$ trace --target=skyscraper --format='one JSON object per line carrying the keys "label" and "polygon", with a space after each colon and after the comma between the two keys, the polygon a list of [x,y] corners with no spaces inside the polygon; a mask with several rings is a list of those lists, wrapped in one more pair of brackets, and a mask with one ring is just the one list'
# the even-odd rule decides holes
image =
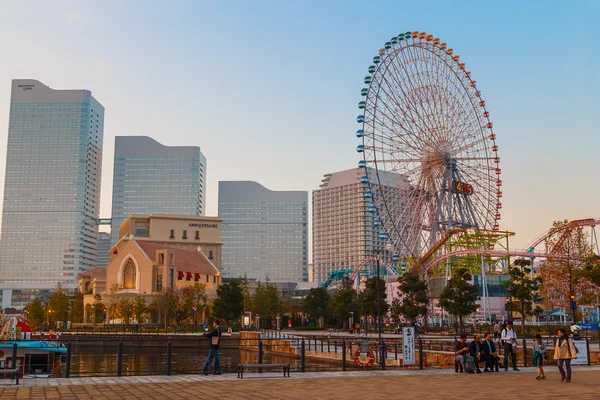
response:
{"label": "skyscraper", "polygon": [[107,266],[110,261],[110,256],[109,252],[111,248],[112,238],[111,234],[106,232],[99,232],[98,243],[98,249],[97,266],[102,267]]}
{"label": "skyscraper", "polygon": [[36,80],[13,80],[12,84],[0,254],[0,285],[3,307],[20,307],[37,296],[43,296],[59,284],[68,289],[75,289],[77,285],[76,277],[81,273],[96,266],[103,138],[104,107],[86,90],[54,90]]}
{"label": "skyscraper", "polygon": [[221,181],[219,185],[219,217],[223,218],[222,231],[222,272],[224,277],[236,278],[242,276],[262,280],[299,282],[308,280],[308,191],[272,191],[255,182],[247,181]]}
{"label": "skyscraper", "polygon": [[[333,270],[347,270],[352,269],[368,257],[373,257],[376,250],[383,251],[386,243],[378,236],[381,229],[374,226],[375,214],[368,211],[368,206],[373,203],[364,199],[365,191],[369,189],[367,178],[364,170],[360,168],[355,168],[325,175],[319,189],[313,191],[312,223],[313,280],[317,282],[326,281]],[[390,188],[382,188],[379,190],[390,190]],[[379,171],[381,175],[387,172]],[[377,182],[371,182],[374,186]]]}
{"label": "skyscraper", "polygon": [[197,146],[165,146],[147,136],[121,136],[115,138],[115,147],[112,204],[112,221],[111,226],[112,242],[113,246],[118,240],[118,228],[131,214],[170,214],[195,216],[204,215],[205,208],[206,176],[206,159]]}

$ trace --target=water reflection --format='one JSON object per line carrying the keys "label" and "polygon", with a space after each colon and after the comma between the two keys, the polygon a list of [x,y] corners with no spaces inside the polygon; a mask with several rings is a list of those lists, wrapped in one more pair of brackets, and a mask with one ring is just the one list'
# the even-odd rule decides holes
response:
{"label": "water reflection", "polygon": [[[91,341],[80,341],[72,341],[71,376],[116,376],[118,369],[118,341],[101,340]],[[166,374],[167,369],[168,340],[128,341],[123,340],[122,375],[147,375]],[[180,374],[201,373],[209,351],[207,340],[181,340],[173,339],[171,343],[171,374]],[[258,363],[258,352],[239,348],[239,340],[228,340],[222,344],[219,353],[222,368],[224,372],[236,372],[238,363],[250,364]],[[289,363],[293,369],[299,369],[300,360],[293,356],[264,354],[262,363]],[[315,363],[307,361],[307,368],[312,369],[319,367],[331,369],[331,365]]]}

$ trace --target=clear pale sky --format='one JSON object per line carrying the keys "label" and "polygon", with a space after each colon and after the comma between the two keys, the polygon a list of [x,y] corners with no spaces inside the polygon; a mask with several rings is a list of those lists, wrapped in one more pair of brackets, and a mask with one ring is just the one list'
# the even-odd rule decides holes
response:
{"label": "clear pale sky", "polygon": [[490,111],[499,146],[504,193],[501,229],[518,232],[510,247],[521,248],[550,227],[553,220],[600,216],[597,154],[600,148],[599,121],[600,91],[598,38],[600,31],[600,1],[362,1],[18,1],[0,0],[0,188],[3,192],[11,78],[34,78],[56,89],[88,89],[106,107],[101,210],[101,216],[110,217],[114,139],[115,135],[148,135],[166,145],[199,145],[208,160],[207,215],[217,215],[217,186],[219,180],[254,180],[273,190],[316,190],[324,173],[356,167],[359,157],[356,152],[357,106],[367,69],[380,47],[393,36],[406,31],[427,31],[447,42],[466,63]]}

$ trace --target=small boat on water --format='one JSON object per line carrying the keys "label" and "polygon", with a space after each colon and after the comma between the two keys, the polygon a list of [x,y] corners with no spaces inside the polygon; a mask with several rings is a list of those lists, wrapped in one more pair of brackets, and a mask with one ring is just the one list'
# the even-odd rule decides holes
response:
{"label": "small boat on water", "polygon": [[21,372],[21,377],[62,377],[64,369],[63,365],[66,360],[67,348],[57,340],[57,335],[52,331],[46,336],[34,332],[26,321],[19,316],[0,317],[0,378],[2,369],[12,369],[15,347],[16,343],[16,364]]}

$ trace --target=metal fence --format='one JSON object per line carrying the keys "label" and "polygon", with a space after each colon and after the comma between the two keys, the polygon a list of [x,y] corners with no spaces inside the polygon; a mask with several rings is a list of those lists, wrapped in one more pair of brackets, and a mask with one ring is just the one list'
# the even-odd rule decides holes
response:
{"label": "metal fence", "polygon": [[[311,371],[344,371],[365,369],[372,362],[371,368],[397,369],[402,368],[454,368],[454,340],[420,337],[416,344],[416,366],[404,366],[402,360],[403,346],[400,338],[386,338],[381,346],[375,338],[350,336],[334,337],[301,337],[275,331],[264,331],[257,338],[239,337],[221,337],[219,355],[223,372],[236,372],[239,364],[290,364],[292,371],[300,372]],[[118,337],[99,335],[90,336],[63,334],[58,342],[66,348],[66,353],[59,357],[60,365],[49,365],[40,354],[48,350],[48,344],[42,341],[38,350],[26,345],[30,354],[24,358],[24,375],[64,377],[154,375],[191,374],[202,373],[209,349],[209,340],[197,335],[122,335]],[[428,360],[427,353],[440,355],[437,361]],[[554,338],[547,338],[547,343],[552,347]],[[7,364],[4,368],[10,368],[15,359],[13,355],[11,366]],[[16,341],[14,351],[19,347],[20,342]],[[497,350],[502,351],[498,343]]]}

